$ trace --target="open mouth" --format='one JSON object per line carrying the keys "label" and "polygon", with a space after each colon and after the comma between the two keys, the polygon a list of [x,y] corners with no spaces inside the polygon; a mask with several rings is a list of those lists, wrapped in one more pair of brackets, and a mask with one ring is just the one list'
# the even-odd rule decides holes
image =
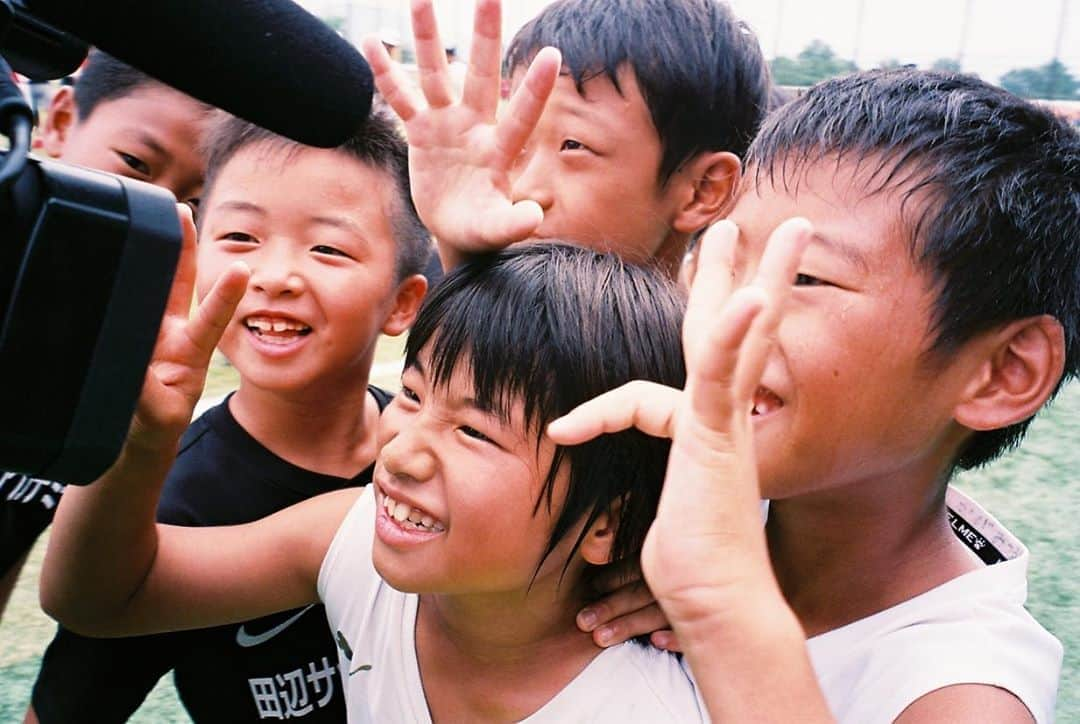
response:
{"label": "open mouth", "polygon": [[311,327],[299,321],[284,317],[250,316],[243,320],[244,326],[251,332],[266,342],[283,344],[308,335],[313,331]]}
{"label": "open mouth", "polygon": [[398,502],[378,489],[377,494],[377,504],[386,511],[387,515],[403,528],[432,533],[437,533],[445,530],[445,526],[438,520],[427,512],[404,503]]}
{"label": "open mouth", "polygon": [[751,413],[752,416],[764,416],[774,412],[782,407],[784,403],[777,395],[767,388],[759,386],[755,391]]}

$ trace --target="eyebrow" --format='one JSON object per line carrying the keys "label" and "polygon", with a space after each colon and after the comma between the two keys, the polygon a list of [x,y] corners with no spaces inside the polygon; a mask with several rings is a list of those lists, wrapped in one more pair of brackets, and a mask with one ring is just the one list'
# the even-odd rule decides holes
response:
{"label": "eyebrow", "polygon": [[[509,427],[510,421],[504,419],[502,415],[496,410],[480,404],[475,398],[470,396],[459,398],[456,402],[455,407],[469,407],[479,412],[499,420]],[[424,368],[418,358],[413,360],[405,369],[412,368],[426,380],[428,379]]]}
{"label": "eyebrow", "polygon": [[162,156],[167,155],[165,150],[156,139],[156,138],[142,130],[141,130],[137,132],[137,139],[155,153]]}
{"label": "eyebrow", "polygon": [[311,223],[328,226],[342,230],[356,235],[363,239],[365,238],[362,228],[353,220],[343,216],[317,216],[309,218]]}
{"label": "eyebrow", "polygon": [[219,203],[218,208],[221,209],[253,213],[263,216],[267,215],[267,210],[260,206],[251,202],[240,200],[230,200]]}
{"label": "eyebrow", "polygon": [[868,259],[862,250],[853,245],[847,243],[824,235],[816,231],[811,236],[812,241],[824,247],[834,253],[842,257],[865,272],[869,270],[870,266]]}

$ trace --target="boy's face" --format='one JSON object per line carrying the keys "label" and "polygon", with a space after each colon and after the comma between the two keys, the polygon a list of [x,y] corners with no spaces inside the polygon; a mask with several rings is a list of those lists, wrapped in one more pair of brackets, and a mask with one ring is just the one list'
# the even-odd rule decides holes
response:
{"label": "boy's face", "polygon": [[[446,385],[434,386],[429,375],[427,347],[418,355],[418,364],[403,371],[402,390],[382,414],[379,430],[380,455],[373,480],[378,501],[373,559],[381,576],[400,590],[424,593],[506,593],[528,589],[555,522],[546,504],[535,508],[555,448],[545,435],[538,449],[535,432],[524,429],[522,405],[515,405],[510,424],[476,407],[472,400],[471,369],[461,362]],[[548,578],[558,579],[577,531],[572,531],[545,561],[535,581],[539,585]],[[560,502],[566,494],[566,475],[559,475],[553,499]],[[578,570],[571,566],[568,581]]]}
{"label": "boy's face", "polygon": [[[571,76],[560,76],[538,124],[511,174],[513,199],[533,199],[543,207],[544,219],[536,237],[569,240],[602,250],[612,250],[632,261],[642,262],[656,258],[676,264],[683,251],[680,241],[674,239],[671,227],[677,208],[672,186],[661,188],[658,177],[662,156],[661,143],[633,73],[624,69],[618,72],[621,94],[605,75],[586,80],[583,93],[579,93]],[[523,72],[519,71],[513,80],[519,83]]]}
{"label": "boy's face", "polygon": [[769,233],[788,217],[804,216],[814,225],[815,235],[803,258],[793,292],[755,398],[754,431],[763,497],[777,499],[874,481],[881,496],[896,495],[895,481],[940,474],[968,432],[952,421],[952,410],[974,367],[963,347],[944,362],[927,354],[932,344],[931,311],[935,297],[928,274],[914,265],[907,234],[899,222],[899,195],[892,190],[865,197],[866,179],[853,175],[851,166],[828,161],[811,165],[795,193],[784,191],[778,176],[776,187],[764,175],[760,186],[743,191],[730,216],[741,230],[741,255],[736,264],[739,275],[752,274]]}
{"label": "boy's face", "polygon": [[244,385],[281,392],[313,391],[331,395],[335,389],[353,389],[359,380],[366,381],[375,343],[396,302],[395,242],[390,228],[395,186],[385,173],[333,150],[305,149],[292,153],[261,143],[242,148],[221,169],[201,211],[196,287],[201,298],[228,265],[241,260],[252,270],[248,288],[219,346],[239,372]]}
{"label": "boy's face", "polygon": [[136,88],[128,95],[99,103],[86,118],[78,119],[71,89],[62,89],[54,100],[44,134],[46,150],[63,161],[148,182],[169,189],[181,202],[196,199],[201,191],[204,169],[203,159],[198,150],[201,131],[207,114],[205,105],[173,89],[154,83]]}

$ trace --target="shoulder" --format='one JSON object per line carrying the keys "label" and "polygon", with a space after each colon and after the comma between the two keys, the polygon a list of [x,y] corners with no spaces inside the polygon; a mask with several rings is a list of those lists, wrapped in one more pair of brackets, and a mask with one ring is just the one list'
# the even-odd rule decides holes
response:
{"label": "shoulder", "polygon": [[959,578],[889,610],[808,641],[813,664],[831,708],[841,721],[891,721],[930,693],[964,684],[981,685],[948,692],[952,720],[956,720],[964,696],[972,696],[967,689],[993,688],[1024,704],[1038,722],[1052,720],[1062,659],[1062,645],[1030,616],[1023,606],[1023,595],[1016,596],[1016,580],[1025,561],[1017,560],[997,564]]}
{"label": "shoulder", "polygon": [[338,609],[344,600],[351,599],[364,582],[378,578],[372,562],[372,545],[374,533],[374,495],[369,486],[364,488],[352,488],[318,497],[332,500],[336,507],[337,524],[331,528],[331,537],[326,547],[319,571],[317,584],[320,597],[329,611]]}

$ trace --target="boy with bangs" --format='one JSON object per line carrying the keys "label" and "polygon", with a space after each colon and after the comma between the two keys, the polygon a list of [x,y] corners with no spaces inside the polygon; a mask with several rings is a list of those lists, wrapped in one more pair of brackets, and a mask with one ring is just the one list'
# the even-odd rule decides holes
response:
{"label": "boy with bangs", "polygon": [[[749,152],[747,181],[727,222],[707,234],[684,328],[688,371],[686,392],[633,385],[594,402],[548,429],[554,440],[567,445],[631,425],[675,439],[663,499],[641,559],[643,570],[680,639],[712,716],[718,720],[889,722],[1052,722],[1063,649],[1025,610],[1027,549],[977,503],[948,485],[954,471],[984,465],[1019,443],[1032,417],[1080,367],[1080,138],[1075,130],[1047,111],[969,76],[898,70],[856,74],[820,84],[770,117]],[[771,499],[764,531],[757,501]]]}
{"label": "boy with bangs", "polygon": [[[513,38],[502,62],[500,0],[479,0],[464,92],[458,101],[443,52],[431,0],[413,0],[412,13],[422,99],[376,38],[366,38],[364,48],[380,91],[404,122],[410,145],[410,171],[418,212],[437,240],[444,266],[451,268],[469,255],[527,238],[558,238],[616,253],[631,261],[654,263],[674,279],[690,239],[728,210],[740,175],[740,161],[769,106],[769,72],[754,34],[719,0],[565,0],[549,4]],[[500,77],[504,67],[515,91],[497,123]]]}
{"label": "boy with bangs", "polygon": [[[379,334],[398,335],[409,327],[427,287],[421,271],[430,254],[430,237],[415,214],[409,193],[406,148],[388,112],[376,110],[363,128],[340,148],[320,149],[303,146],[235,118],[220,118],[208,133],[206,197],[200,208],[197,287],[202,295],[230,263],[242,259],[251,272],[237,315],[223,330],[221,349],[239,373],[239,390],[194,421],[181,439],[177,461],[168,474],[156,516],[164,523],[187,526],[238,524],[255,520],[323,492],[369,484],[376,450],[376,422],[392,395],[367,383]],[[345,702],[336,665],[336,645],[328,631],[322,606],[306,606],[265,618],[177,634],[109,640],[88,639],[62,628],[46,652],[33,694],[33,707],[40,722],[126,722],[161,676],[172,669],[179,698],[194,721],[255,722],[274,712],[312,722],[337,722],[345,717]],[[176,599],[180,606],[188,594],[180,589]]]}
{"label": "boy with bangs", "polygon": [[350,721],[641,721],[702,721],[694,687],[676,656],[632,643],[603,650],[574,624],[590,578],[615,561],[635,558],[656,508],[668,442],[630,430],[571,448],[556,447],[543,433],[548,422],[589,398],[635,378],[677,385],[685,378],[677,332],[682,316],[682,298],[668,279],[584,248],[551,243],[523,245],[471,261],[447,277],[424,302],[408,341],[402,389],[382,414],[372,486],[321,495],[256,523],[222,528],[186,528],[155,524],[151,512],[184,421],[198,395],[213,342],[244,290],[246,271],[227,267],[191,321],[183,314],[187,269],[181,274],[131,433],[120,460],[99,482],[72,492],[62,504],[43,575],[43,601],[68,624],[102,635],[203,626],[323,601],[340,649]]}

